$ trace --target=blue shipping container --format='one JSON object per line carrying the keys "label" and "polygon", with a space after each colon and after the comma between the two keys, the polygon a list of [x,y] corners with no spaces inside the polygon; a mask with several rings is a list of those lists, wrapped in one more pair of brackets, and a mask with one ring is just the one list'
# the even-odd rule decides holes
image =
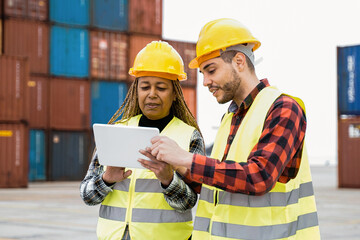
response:
{"label": "blue shipping container", "polygon": [[45,158],[46,160],[45,143],[45,134],[43,130],[30,130],[29,153],[29,181],[34,181],[45,180],[46,178],[46,163]]}
{"label": "blue shipping container", "polygon": [[113,115],[119,108],[122,104],[126,96],[127,92],[127,85],[124,83],[112,82],[99,81],[95,82],[92,82],[91,87],[91,127],[95,123],[107,123]]}
{"label": "blue shipping container", "polygon": [[49,4],[49,15],[50,21],[57,23],[67,24],[71,25],[75,25],[88,26],[90,22],[89,13],[90,0],[51,0]]}
{"label": "blue shipping container", "polygon": [[360,115],[360,45],[355,46],[341,47],[337,47],[337,51],[338,91],[338,106],[339,114],[346,115]]}
{"label": "blue shipping container", "polygon": [[79,28],[71,28],[56,26],[51,26],[50,47],[50,73],[53,75],[69,77],[88,77],[89,73],[89,43],[88,30]]}
{"label": "blue shipping container", "polygon": [[87,169],[89,165],[89,153],[88,149],[89,139],[88,133],[84,132],[73,132],[57,131],[53,131],[50,135],[50,140],[49,144],[50,148],[50,157],[49,161],[50,171],[49,176],[50,180],[59,181],[69,181],[82,180],[86,173]]}
{"label": "blue shipping container", "polygon": [[128,30],[128,0],[93,0],[91,8],[91,25],[98,28],[111,30],[126,31]]}

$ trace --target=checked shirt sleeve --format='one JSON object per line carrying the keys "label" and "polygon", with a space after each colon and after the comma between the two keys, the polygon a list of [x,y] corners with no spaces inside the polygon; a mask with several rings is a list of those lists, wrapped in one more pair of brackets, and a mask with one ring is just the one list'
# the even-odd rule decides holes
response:
{"label": "checked shirt sleeve", "polygon": [[274,186],[277,181],[286,182],[295,177],[299,169],[306,126],[306,121],[305,114],[296,101],[287,96],[280,96],[274,103],[269,111],[265,121],[263,131],[258,142],[252,150],[246,162],[242,163],[238,163],[234,161],[228,160],[221,162],[219,160],[196,154],[194,156],[190,175],[192,180],[219,188],[226,191],[243,193],[251,195],[261,195],[270,191]]}
{"label": "checked shirt sleeve", "polygon": [[[179,173],[175,173],[172,181],[168,187],[163,190],[165,199],[171,207],[180,212],[183,212],[194,207],[197,201],[197,197],[196,188],[198,191],[201,186],[199,183],[185,180]],[[190,145],[190,152],[194,153],[203,154],[205,151],[203,139],[200,134],[196,129],[192,136]]]}
{"label": "checked shirt sleeve", "polygon": [[98,158],[97,153],[95,153],[90,163],[89,168],[85,177],[80,185],[80,195],[85,204],[90,205],[96,205],[101,203],[107,195],[108,193],[112,191],[112,186],[107,186],[103,180],[102,181],[102,176],[104,172],[104,167],[98,163]]}

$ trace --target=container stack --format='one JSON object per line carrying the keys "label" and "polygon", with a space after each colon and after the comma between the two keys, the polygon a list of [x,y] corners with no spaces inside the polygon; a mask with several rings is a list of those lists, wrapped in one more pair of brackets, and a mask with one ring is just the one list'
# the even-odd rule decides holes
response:
{"label": "container stack", "polygon": [[350,188],[360,188],[360,176],[358,173],[360,170],[360,45],[355,46],[337,47],[337,61],[338,97],[338,183],[339,187]]}
{"label": "container stack", "polygon": [[[23,149],[21,153],[17,153],[13,156],[14,160],[2,160],[9,158],[1,155],[1,176],[10,176],[8,162],[21,164],[29,181],[38,181],[49,180],[53,181],[82,180],[86,172],[94,145],[92,127],[93,123],[107,123],[123,102],[133,78],[128,75],[128,70],[133,64],[136,54],[151,41],[162,40],[162,0],[0,0],[0,53],[2,53],[0,70],[0,105],[0,140],[5,141],[1,148],[14,141],[18,149]],[[192,113],[196,116],[196,90],[197,74],[196,70],[189,70],[187,66],[191,59],[195,57],[195,43],[168,41],[182,56],[189,79],[181,83],[186,101]],[[7,181],[13,183],[17,181],[1,180],[0,184]],[[12,154],[8,150],[1,153]],[[13,140],[10,136],[21,138]],[[15,126],[20,130],[15,133]],[[5,60],[13,63],[4,63]]]}

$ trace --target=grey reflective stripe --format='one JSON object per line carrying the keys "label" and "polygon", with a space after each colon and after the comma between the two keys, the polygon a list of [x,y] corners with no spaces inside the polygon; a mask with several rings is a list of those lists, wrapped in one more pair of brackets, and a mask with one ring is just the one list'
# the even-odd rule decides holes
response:
{"label": "grey reflective stripe", "polygon": [[297,230],[299,230],[311,227],[318,226],[317,212],[313,212],[299,216],[297,221],[289,223],[270,226],[250,226],[233,224],[229,224],[217,222],[213,222],[212,227],[212,235],[230,238],[237,239],[255,239],[259,240],[268,239],[275,239],[286,238],[295,235]]}
{"label": "grey reflective stripe", "polygon": [[116,190],[124,191],[128,192],[129,191],[130,179],[126,179],[120,182],[118,182],[114,185],[113,189]]}
{"label": "grey reflective stripe", "polygon": [[163,191],[164,190],[160,187],[160,183],[159,180],[155,179],[137,179],[135,185],[135,192],[147,192],[158,193],[162,193]]}
{"label": "grey reflective stripe", "polygon": [[250,207],[265,207],[276,206],[274,207],[285,206],[297,203],[300,198],[311,196],[314,194],[312,183],[310,182],[301,184],[299,188],[285,193],[281,192],[270,192],[264,195],[260,196],[253,196],[242,194],[235,194],[227,192],[221,191],[219,193],[219,204],[223,204],[235,206]]}
{"label": "grey reflective stripe", "polygon": [[199,200],[203,200],[209,202],[209,203],[213,203],[214,197],[214,190],[211,190],[205,187],[202,187],[201,190],[201,192]]}
{"label": "grey reflective stripe", "polygon": [[195,218],[194,225],[194,230],[198,231],[202,231],[209,232],[210,220],[209,218],[200,217],[196,216]]}
{"label": "grey reflective stripe", "polygon": [[189,210],[183,213],[180,213],[174,210],[170,210],[150,209],[140,209],[136,208],[132,210],[132,222],[136,222],[157,223],[170,223],[183,222],[187,222],[192,221],[192,215],[191,210]]}
{"label": "grey reflective stripe", "polygon": [[102,205],[100,206],[99,215],[102,219],[103,218],[111,220],[121,221],[125,221],[126,212],[126,208],[115,207],[104,205]]}

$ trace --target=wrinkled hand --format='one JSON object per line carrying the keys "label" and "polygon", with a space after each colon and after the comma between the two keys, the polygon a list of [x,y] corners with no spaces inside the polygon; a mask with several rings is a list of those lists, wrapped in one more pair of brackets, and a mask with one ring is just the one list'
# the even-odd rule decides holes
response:
{"label": "wrinkled hand", "polygon": [[123,167],[117,167],[107,166],[106,170],[102,176],[103,179],[106,183],[111,184],[112,184],[116,182],[120,182],[129,177],[132,173],[132,171],[130,170],[125,171],[125,168]]}
{"label": "wrinkled hand", "polygon": [[165,186],[169,186],[173,178],[174,171],[172,166],[166,163],[167,162],[157,161],[155,157],[151,155],[150,151],[140,150],[140,153],[149,158],[151,160],[140,159],[138,160],[141,164],[144,167],[152,171],[163,185]]}
{"label": "wrinkled hand", "polygon": [[167,137],[163,136],[157,136],[151,139],[152,145],[150,149],[152,157],[153,156],[159,161],[163,161],[168,163],[176,168],[181,167],[181,166],[190,169],[191,167],[193,154],[188,152],[180,147],[178,145],[175,141]]}

